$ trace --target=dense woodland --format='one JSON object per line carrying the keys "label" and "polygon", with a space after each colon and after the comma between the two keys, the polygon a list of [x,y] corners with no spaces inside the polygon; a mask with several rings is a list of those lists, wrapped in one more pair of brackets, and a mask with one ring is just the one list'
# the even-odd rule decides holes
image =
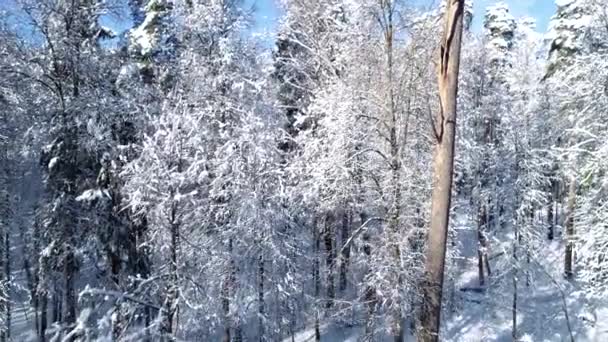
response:
{"label": "dense woodland", "polygon": [[[471,0],[446,0],[442,4],[400,0],[280,0],[282,15],[275,34],[263,38],[252,34],[255,7],[238,0],[1,0],[0,27],[0,341],[412,341],[541,341],[602,341],[608,334],[608,255],[608,0],[559,0],[548,29],[536,26],[533,18],[515,18],[504,3],[493,4],[483,13],[473,13]],[[455,128],[455,160],[446,163],[454,149],[448,144]],[[115,32],[116,22],[129,23],[126,32]],[[472,19],[482,17],[483,29],[472,28]]]}

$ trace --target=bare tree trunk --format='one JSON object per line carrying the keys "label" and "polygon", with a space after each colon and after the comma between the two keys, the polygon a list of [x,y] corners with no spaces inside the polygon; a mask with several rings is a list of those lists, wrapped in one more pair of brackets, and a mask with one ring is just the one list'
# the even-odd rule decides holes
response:
{"label": "bare tree trunk", "polygon": [[10,236],[8,230],[5,235],[5,253],[4,257],[5,261],[5,267],[4,271],[5,271],[6,296],[7,300],[6,305],[6,313],[5,320],[6,318],[5,327],[5,335],[8,341],[11,339],[11,280],[12,282],[11,276],[10,253]]}
{"label": "bare tree trunk", "polygon": [[22,250],[23,258],[23,269],[26,276],[27,284],[30,296],[30,303],[32,306],[34,313],[34,324],[37,337],[40,331],[39,322],[39,299],[37,295],[38,279],[37,272],[33,272],[33,265],[30,261],[31,257],[39,255],[39,252],[37,246],[37,223],[35,223],[33,228],[34,232],[32,237],[33,245],[29,250],[27,246],[28,242],[25,236],[24,227],[20,227],[20,235],[21,241],[24,245]]}
{"label": "bare tree trunk", "polygon": [[[146,215],[144,214],[139,217],[130,217],[131,225],[128,236],[129,241],[128,260],[126,267],[134,274],[139,274],[142,279],[147,279],[150,275],[150,263],[149,259],[150,251],[150,247],[140,242],[145,239],[148,226]],[[146,306],[141,309],[141,315],[138,321],[143,323],[145,330],[143,341],[149,341],[150,328],[149,330],[152,319],[152,308]],[[137,288],[141,284],[139,280],[132,282],[130,288]]]}
{"label": "bare tree trunk", "polygon": [[[343,294],[347,287],[347,277],[348,267],[350,260],[350,245],[341,249],[340,264],[340,269],[339,290]],[[349,230],[350,226],[350,210],[345,207],[342,218],[341,237],[341,243],[344,245],[348,239],[350,234]]]}
{"label": "bare tree trunk", "polygon": [[[372,283],[366,283],[364,291],[364,302],[367,310],[367,314],[365,328],[365,338],[370,337],[371,340],[373,340],[372,336],[374,332],[374,318],[376,306],[376,290]],[[371,244],[369,243],[370,237],[369,233],[365,231],[362,236],[363,244],[363,249],[367,262],[371,261]],[[367,215],[362,211],[360,215],[361,220],[361,224],[367,223]],[[370,272],[369,268],[366,272]]]}
{"label": "bare tree trunk", "polygon": [[64,322],[69,325],[76,322],[76,291],[75,286],[76,264],[75,256],[71,246],[67,252],[65,260],[64,272],[65,280],[65,306],[66,304]]}
{"label": "bare tree trunk", "polygon": [[514,269],[514,274],[512,278],[513,284],[513,291],[512,312],[512,335],[513,341],[517,341],[518,340],[517,325],[517,302],[518,298],[517,279],[516,272]]}
{"label": "bare tree trunk", "polygon": [[517,309],[518,291],[517,276],[518,250],[518,246],[520,238],[518,230],[519,221],[515,226],[515,235],[513,243],[512,252],[512,257],[513,261],[512,272],[513,297],[512,304],[512,335],[513,341],[517,341],[518,336],[517,329]]}
{"label": "bare tree trunk", "polygon": [[170,234],[171,238],[170,249],[169,272],[169,284],[167,285],[161,318],[160,326],[162,338],[173,340],[175,333],[174,321],[177,310],[176,299],[177,301],[178,283],[178,254],[180,241],[179,222],[177,216],[177,203],[173,202],[171,208],[169,220],[170,224]]}
{"label": "bare tree trunk", "polygon": [[44,293],[38,294],[41,303],[40,306],[41,307],[40,318],[39,341],[41,342],[45,342],[46,340],[47,317],[47,310],[48,298],[46,292]]}
{"label": "bare tree trunk", "polygon": [[[4,271],[6,260],[4,257],[5,253],[6,244],[4,240],[7,235],[3,233],[0,233],[0,246],[1,250],[0,257],[0,263],[2,270],[0,270],[0,277],[1,295],[2,299],[0,299],[0,317],[5,324],[6,324],[9,301],[8,298],[8,288],[4,285],[9,281],[6,277],[6,273]],[[0,341],[3,342],[9,341],[8,340],[6,325],[3,325],[0,329]],[[3,230],[8,230],[10,226],[5,225]]]}
{"label": "bare tree trunk", "polygon": [[264,256],[262,253],[259,257],[258,264],[258,308],[259,330],[258,334],[259,336],[259,340],[262,341],[264,340],[264,322],[265,310],[264,291],[265,263]]}
{"label": "bare tree trunk", "polygon": [[327,278],[327,297],[326,308],[331,308],[334,302],[335,298],[335,274],[334,270],[335,262],[334,238],[334,232],[332,228],[334,224],[334,218],[332,214],[327,214],[326,216],[324,232],[323,237],[326,254]]}
{"label": "bare tree trunk", "polygon": [[477,231],[478,239],[478,271],[479,285],[484,287],[485,283],[484,264],[484,260],[485,238],[485,229],[487,225],[487,218],[486,207],[482,204],[480,208],[478,220],[478,233]]}
{"label": "bare tree trunk", "polygon": [[[313,222],[313,263],[313,271],[312,269],[313,277],[314,295],[315,303],[319,299],[321,287],[320,280],[320,239],[317,219],[315,215]],[[315,314],[315,341],[320,342],[320,333],[319,312],[318,305],[315,304],[314,310]]]}
{"label": "bare tree trunk", "polygon": [[577,189],[576,180],[573,176],[570,181],[568,200],[568,215],[566,221],[566,243],[564,271],[566,279],[573,279],[573,260],[574,242],[573,240],[575,231],[574,226],[574,217],[576,206],[576,193]]}
{"label": "bare tree trunk", "polygon": [[[366,281],[363,295],[364,297],[363,301],[366,309],[365,328],[365,338],[369,338],[373,340],[372,336],[374,331],[374,317],[376,305],[376,290],[374,286]],[[372,247],[370,243],[370,235],[366,228],[362,235],[363,247],[363,251],[365,256],[365,260],[369,263],[371,260]],[[358,201],[361,206],[363,205],[363,191],[360,189],[362,184],[360,174],[360,168],[356,174],[359,190],[359,196]],[[366,214],[365,209],[361,208],[359,214],[361,227],[368,222],[368,215]],[[367,274],[371,271],[368,265]]]}
{"label": "bare tree trunk", "polygon": [[[232,255],[233,251],[233,240],[231,237],[228,241],[228,252],[230,256],[230,259],[228,267],[229,269],[226,278],[222,287],[222,304],[224,316],[225,331],[223,341],[228,342],[232,342],[232,336],[233,320],[230,314],[230,305],[231,297],[234,293],[234,289],[236,281],[236,268],[234,260]],[[237,338],[237,329],[235,328],[234,340],[238,339]]]}
{"label": "bare tree trunk", "polygon": [[402,303],[402,296],[401,291],[403,286],[402,271],[401,267],[400,228],[401,201],[402,197],[401,190],[401,171],[400,148],[397,133],[398,117],[395,96],[395,89],[393,76],[394,64],[393,43],[394,45],[394,31],[393,16],[395,13],[395,6],[394,2],[387,1],[383,2],[384,20],[383,24],[386,53],[386,76],[389,87],[387,97],[388,101],[387,106],[387,118],[389,134],[390,154],[390,164],[392,183],[392,202],[388,211],[389,232],[393,250],[394,266],[396,273],[397,297],[392,309],[393,333],[394,341],[403,341],[404,325],[401,309]]}
{"label": "bare tree trunk", "polygon": [[434,342],[439,340],[440,321],[446,247],[451,201],[451,193],[453,173],[458,84],[461,43],[463,26],[464,0],[447,0],[447,5],[445,17],[445,30],[442,38],[440,50],[440,59],[438,65],[438,78],[440,101],[440,110],[435,117],[433,128],[437,143],[434,156],[434,172],[430,227],[428,235],[425,270],[425,282],[423,286],[423,304],[421,316],[421,328],[418,338],[420,342]]}
{"label": "bare tree trunk", "polygon": [[549,196],[547,208],[547,217],[548,229],[547,236],[548,240],[552,241],[554,238],[555,233],[554,230],[554,191],[555,187],[553,179],[551,182],[551,188],[549,192]]}
{"label": "bare tree trunk", "polygon": [[51,319],[52,323],[58,323],[62,322],[62,311],[63,295],[57,283],[57,278],[53,282],[53,291],[51,301],[52,299],[52,314]]}

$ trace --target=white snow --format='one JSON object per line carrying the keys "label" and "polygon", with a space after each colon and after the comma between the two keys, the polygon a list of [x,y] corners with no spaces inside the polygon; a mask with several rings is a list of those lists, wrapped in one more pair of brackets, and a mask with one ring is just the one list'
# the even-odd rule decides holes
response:
{"label": "white snow", "polygon": [[51,170],[55,167],[59,160],[59,158],[58,157],[55,157],[51,158],[51,159],[48,164],[48,169]]}
{"label": "white snow", "polygon": [[90,189],[85,191],[80,195],[76,197],[76,201],[83,202],[89,202],[105,198],[111,198],[111,197],[108,191],[104,189],[105,190],[99,189]]}

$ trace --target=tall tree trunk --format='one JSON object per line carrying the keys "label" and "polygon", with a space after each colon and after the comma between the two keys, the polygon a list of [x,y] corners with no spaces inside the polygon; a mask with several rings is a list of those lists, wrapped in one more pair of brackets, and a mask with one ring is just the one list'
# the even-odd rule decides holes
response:
{"label": "tall tree trunk", "polygon": [[401,263],[400,233],[401,193],[401,171],[400,148],[397,133],[398,118],[393,74],[394,70],[394,33],[393,16],[395,12],[395,6],[394,2],[387,1],[383,3],[386,20],[384,34],[386,53],[386,76],[388,84],[387,105],[387,119],[389,131],[390,163],[392,188],[392,197],[388,214],[390,240],[392,244],[394,263],[394,267],[397,276],[396,283],[398,289],[396,301],[392,308],[393,336],[394,341],[403,341],[404,325],[401,309],[401,305],[403,281]]}
{"label": "tall tree trunk", "polygon": [[46,340],[47,317],[47,312],[48,298],[46,292],[43,292],[38,294],[41,303],[40,304],[41,311],[40,312],[40,321],[39,326],[40,326],[38,338],[39,338],[39,342],[45,342]]}
{"label": "tall tree trunk", "polygon": [[58,279],[53,279],[53,291],[51,301],[52,299],[52,310],[51,323],[58,323],[62,322],[62,312],[63,294],[60,289],[58,282]]}
{"label": "tall tree trunk", "polygon": [[[374,332],[374,317],[376,306],[376,290],[372,283],[366,282],[364,293],[364,302],[367,310],[366,315],[367,313],[365,328],[365,337],[373,340],[372,336]],[[371,260],[371,254],[372,248],[370,242],[370,234],[365,230],[362,237],[363,243],[363,251],[365,255],[365,258],[368,263],[368,265]],[[361,222],[362,225],[366,223],[368,219],[366,214],[363,210],[360,214]],[[371,272],[368,266],[367,273]]]}
{"label": "tall tree trunk", "polygon": [[[348,267],[350,260],[350,244],[344,248],[341,249],[340,264],[340,269],[339,290],[343,294],[347,287],[347,279]],[[349,230],[350,226],[350,210],[345,207],[342,218],[341,235],[341,243],[344,245],[348,239],[350,234]]]}
{"label": "tall tree trunk", "polygon": [[264,256],[262,252],[259,257],[258,264],[258,310],[259,330],[258,334],[259,336],[259,340],[263,342],[265,333],[264,324],[265,309],[264,292],[265,265]]}
{"label": "tall tree trunk", "polygon": [[517,222],[515,226],[515,234],[512,249],[512,284],[513,288],[512,309],[512,335],[513,341],[518,341],[517,324],[517,309],[518,291],[517,280],[518,274],[517,273],[518,265],[517,267],[518,259],[518,244],[520,243],[521,237],[518,231],[519,222]]}
{"label": "tall tree trunk", "polygon": [[[515,268],[514,267],[513,273],[514,273],[512,277],[513,287],[512,311],[512,335],[513,341],[517,341],[518,340],[517,325],[517,302],[518,298],[517,279],[517,272]],[[514,248],[514,256],[516,252]]]}
{"label": "tall tree trunk", "polygon": [[23,269],[26,276],[27,284],[30,296],[30,303],[34,312],[34,323],[37,336],[38,336],[40,331],[38,313],[39,315],[39,299],[36,293],[37,293],[38,281],[37,272],[33,272],[32,268],[32,264],[30,261],[30,257],[39,255],[38,249],[36,246],[37,237],[36,228],[38,224],[36,222],[33,227],[34,232],[32,238],[33,241],[31,249],[27,249],[28,241],[25,236],[25,228],[21,227],[20,230],[20,238],[24,246],[22,250],[23,258]]}
{"label": "tall tree trunk", "polygon": [[434,342],[439,340],[442,293],[446,247],[451,201],[451,192],[453,172],[458,83],[461,43],[463,26],[464,0],[447,0],[447,5],[445,17],[445,30],[442,38],[440,50],[440,59],[438,65],[438,78],[440,101],[440,110],[435,117],[433,128],[437,142],[434,155],[434,172],[430,227],[428,235],[425,269],[425,281],[423,285],[423,304],[421,316],[421,329],[418,336],[420,342]]}
{"label": "tall tree trunk", "polygon": [[486,244],[486,239],[485,232],[487,224],[487,219],[486,206],[482,204],[479,211],[478,216],[478,233],[477,231],[478,239],[478,271],[479,285],[483,287],[485,283],[484,260]]}
{"label": "tall tree trunk", "polygon": [[565,258],[564,271],[566,279],[572,279],[573,275],[573,271],[574,235],[575,231],[574,226],[574,218],[576,206],[576,194],[577,188],[576,181],[575,177],[571,177],[570,182],[569,188],[568,203],[568,214],[566,224],[566,243]]}
{"label": "tall tree trunk", "polygon": [[[8,280],[4,271],[5,267],[6,259],[4,258],[5,252],[6,244],[4,240],[7,235],[3,233],[0,233],[0,246],[1,250],[0,257],[0,263],[2,270],[0,270],[0,281],[1,291],[0,293],[2,298],[0,300],[0,317],[4,323],[0,328],[0,341],[4,342],[8,341],[7,331],[6,326],[9,301],[8,298],[8,289],[6,285]],[[7,225],[1,228],[5,230],[9,230],[9,226]]]}
{"label": "tall tree trunk", "polygon": [[[128,256],[127,266],[133,274],[139,274],[142,279],[147,279],[150,275],[150,262],[149,258],[150,252],[150,247],[147,245],[142,243],[146,237],[148,226],[146,215],[144,214],[139,217],[130,217],[131,225],[128,234],[129,258]],[[145,329],[145,336],[144,341],[149,341],[149,329],[152,319],[152,309],[148,306],[146,306],[141,309],[140,322],[143,322]],[[137,280],[131,284],[130,288],[134,289],[138,287],[141,281]]]}
{"label": "tall tree trunk", "polygon": [[327,288],[327,295],[326,308],[332,308],[335,298],[335,260],[334,239],[334,233],[333,229],[334,223],[334,218],[332,214],[327,214],[326,216],[324,232],[323,237],[326,254],[327,280],[326,278]]}
{"label": "tall tree trunk", "polygon": [[[229,269],[222,285],[221,298],[222,296],[222,307],[224,318],[224,333],[223,342],[232,342],[231,332],[230,305],[230,300],[232,293],[232,260],[230,260],[228,267]],[[228,243],[228,252],[231,258],[232,251],[233,247],[232,245],[233,243],[232,238],[229,238]]]}
{"label": "tall tree trunk", "polygon": [[549,201],[547,207],[547,219],[548,229],[547,236],[548,240],[552,241],[554,238],[554,203],[552,193],[549,198]]}
{"label": "tall tree trunk", "polygon": [[164,304],[162,309],[161,330],[161,335],[169,339],[173,340],[175,335],[174,319],[177,311],[178,279],[178,258],[180,239],[179,222],[177,216],[177,202],[172,204],[170,215],[170,234],[171,238],[170,249],[169,272],[169,283],[166,290]]}
{"label": "tall tree trunk", "polygon": [[64,322],[69,326],[76,322],[76,307],[77,303],[75,277],[77,272],[77,268],[74,251],[71,245],[66,252],[65,263],[64,267],[65,287],[65,313]]}
{"label": "tall tree trunk", "polygon": [[[555,218],[557,213],[554,211],[555,205],[555,201],[557,197],[556,190],[557,192],[557,183],[555,179],[552,179],[550,185],[548,200],[547,207],[547,221],[548,227],[547,236],[548,240],[553,241],[555,234],[555,222],[556,222]],[[553,178],[556,175],[552,175]]]}
{"label": "tall tree trunk", "polygon": [[[314,298],[316,303],[318,300],[320,295],[321,286],[320,273],[320,239],[317,219],[316,216],[313,220],[313,258],[313,267],[312,271],[313,275]],[[320,332],[319,311],[318,306],[319,305],[315,304],[314,308],[315,320],[314,326],[315,334],[315,341],[318,342],[320,341]]]}
{"label": "tall tree trunk", "polygon": [[6,290],[5,294],[7,299],[6,306],[6,313],[5,320],[6,318],[5,327],[5,335],[8,340],[12,339],[11,338],[11,280],[12,282],[11,276],[10,253],[10,235],[8,230],[5,235],[5,253],[4,257],[5,261],[4,266]]}

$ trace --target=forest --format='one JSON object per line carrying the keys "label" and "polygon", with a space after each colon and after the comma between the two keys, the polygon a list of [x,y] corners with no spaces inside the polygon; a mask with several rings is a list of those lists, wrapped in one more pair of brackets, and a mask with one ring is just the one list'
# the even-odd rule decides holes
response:
{"label": "forest", "polygon": [[485,1],[481,14],[470,0],[275,0],[280,16],[273,31],[255,32],[256,1],[234,0],[0,0],[0,341],[91,341],[356,342],[608,341],[608,31],[608,0],[556,0],[547,28],[539,26],[535,18],[515,15],[506,2]]}

